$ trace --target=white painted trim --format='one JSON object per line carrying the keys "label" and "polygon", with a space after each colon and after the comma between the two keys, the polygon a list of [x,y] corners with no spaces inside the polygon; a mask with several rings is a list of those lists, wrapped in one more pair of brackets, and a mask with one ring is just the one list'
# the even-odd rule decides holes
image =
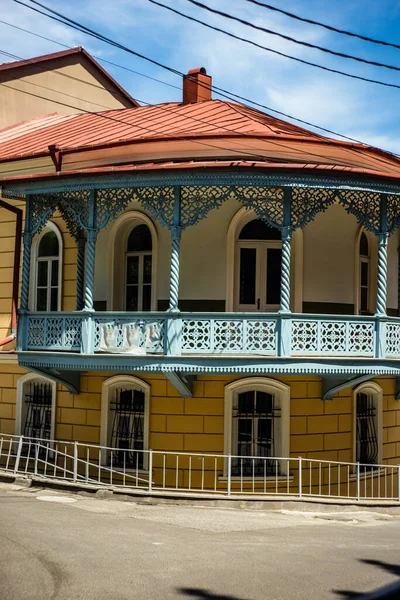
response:
{"label": "white painted trim", "polygon": [[[115,296],[115,290],[117,285],[122,285],[120,278],[125,278],[125,262],[123,264],[123,268],[116,273],[114,268],[115,254],[115,247],[117,236],[123,227],[124,240],[122,244],[125,249],[128,237],[134,225],[138,221],[147,225],[151,233],[152,239],[152,287],[151,310],[156,312],[158,305],[158,291],[157,286],[158,280],[157,276],[158,264],[158,237],[157,230],[152,220],[144,213],[134,210],[130,210],[120,215],[111,225],[109,239],[109,250],[108,254],[109,258],[107,280],[107,311],[116,310],[114,306]],[[121,260],[125,261],[125,251],[124,255]],[[128,227],[129,223],[131,223],[131,227]],[[117,309],[122,311],[122,308]]]}
{"label": "white painted trim", "polygon": [[378,384],[372,381],[367,381],[356,387],[353,391],[353,462],[356,462],[356,404],[357,394],[360,393],[373,396],[376,407],[376,421],[377,435],[378,449],[377,464],[382,464],[383,442],[383,390]]}
{"label": "white painted trim", "polygon": [[52,221],[48,221],[43,229],[36,235],[34,237],[32,241],[31,255],[30,274],[29,299],[29,306],[30,310],[36,310],[36,298],[37,276],[37,255],[40,242],[44,235],[50,231],[53,231],[57,237],[59,245],[59,251],[58,258],[59,262],[58,283],[58,290],[57,311],[61,311],[62,298],[63,270],[63,253],[64,249],[62,233],[56,224]]}
{"label": "white painted trim", "polygon": [[18,435],[22,435],[22,416],[23,412],[24,390],[26,384],[36,381],[45,383],[51,385],[52,393],[51,422],[51,432],[50,439],[55,440],[55,428],[56,408],[57,386],[56,382],[52,380],[35,373],[30,372],[18,378],[16,392],[16,411],[15,434]]}
{"label": "white painted trim", "polygon": [[375,235],[362,227],[359,227],[356,235],[355,244],[354,280],[354,314],[359,315],[360,291],[360,255],[359,251],[361,235],[365,233],[367,237],[369,249],[370,268],[369,277],[369,287],[368,298],[369,312],[374,315],[375,311],[376,305],[377,281],[377,262],[378,250],[377,239]]}
{"label": "white painted trim", "polygon": [[[105,380],[102,385],[101,412],[101,420],[100,445],[104,447],[109,447],[109,410],[110,394],[115,388],[122,387],[126,387],[138,390],[143,391],[145,395],[144,420],[144,450],[149,450],[149,426],[150,404],[150,385],[136,377],[128,375],[117,375]],[[147,454],[144,455],[144,466],[146,469]],[[106,457],[103,458],[104,463],[108,462]]]}
{"label": "white painted trim", "polygon": [[[254,210],[243,207],[234,214],[229,225],[227,233],[226,286],[226,303],[225,309],[228,313],[234,311],[235,280],[236,246],[238,235],[245,224],[254,219],[258,218]],[[292,311],[302,313],[303,297],[303,234],[302,230],[297,230],[293,233],[292,240],[291,281],[291,291]]]}
{"label": "white painted trim", "polygon": [[[263,377],[250,377],[235,381],[225,386],[224,401],[224,455],[232,454],[232,410],[234,397],[240,393],[248,391],[261,391],[275,395],[280,406],[281,411],[280,424],[280,446],[277,453],[279,456],[286,457],[290,456],[290,386],[274,379]],[[281,461],[280,468],[280,475],[285,475],[286,461]],[[227,476],[227,464],[225,464],[224,471],[224,476]]]}

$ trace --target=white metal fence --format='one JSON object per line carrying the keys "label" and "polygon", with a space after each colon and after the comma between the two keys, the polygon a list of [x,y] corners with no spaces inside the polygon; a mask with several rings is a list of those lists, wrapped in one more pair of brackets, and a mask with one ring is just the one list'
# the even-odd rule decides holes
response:
{"label": "white metal fence", "polygon": [[310,497],[357,500],[395,500],[400,502],[400,465],[369,465],[304,458],[245,457],[219,454],[182,453],[154,450],[144,451],[114,448],[68,441],[48,440],[0,434],[0,471],[17,475],[34,475],[38,477],[103,486],[112,486],[147,491],[214,494],[222,496],[249,495],[265,496]]}

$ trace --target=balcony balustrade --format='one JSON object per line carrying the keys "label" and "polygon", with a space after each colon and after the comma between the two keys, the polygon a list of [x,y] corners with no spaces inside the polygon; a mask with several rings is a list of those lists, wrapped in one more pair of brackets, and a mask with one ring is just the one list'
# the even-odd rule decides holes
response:
{"label": "balcony balustrade", "polygon": [[187,313],[155,312],[137,313],[97,312],[93,313],[77,312],[28,312],[20,315],[18,351],[41,351],[92,354],[98,353],[142,355],[180,356],[184,355],[245,357],[260,356],[268,358],[283,357],[396,358],[400,358],[400,318],[383,316],[342,316],[281,313]]}

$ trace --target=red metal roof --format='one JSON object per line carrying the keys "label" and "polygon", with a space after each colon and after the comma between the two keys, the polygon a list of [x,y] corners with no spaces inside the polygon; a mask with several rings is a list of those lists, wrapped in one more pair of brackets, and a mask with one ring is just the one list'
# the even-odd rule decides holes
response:
{"label": "red metal roof", "polygon": [[[201,145],[196,147],[209,152],[208,161],[230,158],[249,160],[250,153],[256,162],[265,160],[263,164],[296,165],[301,168],[331,168],[362,173],[373,173],[388,177],[400,177],[400,160],[394,155],[359,144],[340,141],[317,134],[238,103],[219,100],[211,100],[191,104],[171,103],[135,108],[66,116],[50,115],[9,128],[0,132],[0,162],[18,159],[49,155],[49,146],[54,144],[63,155],[83,151],[110,148],[128,144],[139,145],[133,160],[131,156],[127,161],[149,163],[149,151],[145,146],[151,142],[163,142],[161,155],[153,157],[159,161],[168,161],[173,155],[179,163],[179,156],[170,152],[178,147],[177,141]],[[80,163],[77,155],[72,162]],[[113,164],[111,157],[107,165]],[[229,149],[234,147],[229,156]],[[106,170],[107,166],[100,168]]]}
{"label": "red metal roof", "polygon": [[[0,64],[0,73],[14,70],[25,66],[34,65],[40,63],[54,62],[66,56],[77,55],[82,56],[94,65],[96,69],[100,71],[105,78],[118,90],[120,94],[134,106],[139,106],[138,102],[99,64],[82,46],[69,49],[54,53],[43,55],[29,59]],[[52,68],[50,64],[48,68]]]}

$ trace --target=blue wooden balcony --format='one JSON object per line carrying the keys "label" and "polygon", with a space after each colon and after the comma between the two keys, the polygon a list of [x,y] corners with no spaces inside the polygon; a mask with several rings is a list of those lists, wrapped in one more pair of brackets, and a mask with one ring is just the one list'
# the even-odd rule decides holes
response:
{"label": "blue wooden balcony", "polygon": [[31,312],[20,315],[18,352],[35,352],[70,353],[86,355],[115,355],[136,357],[139,361],[142,357],[179,356],[235,357],[239,361],[247,357],[262,357],[266,360],[277,357],[304,359],[308,358],[342,358],[387,359],[400,358],[400,318],[383,316],[342,316],[281,313],[187,313],[155,312],[137,313],[115,312]]}

